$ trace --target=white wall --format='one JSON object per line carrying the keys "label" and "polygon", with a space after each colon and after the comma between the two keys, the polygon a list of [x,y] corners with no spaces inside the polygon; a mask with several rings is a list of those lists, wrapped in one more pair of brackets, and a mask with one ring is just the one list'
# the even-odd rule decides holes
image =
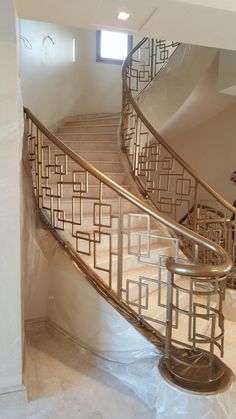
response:
{"label": "white wall", "polygon": [[20,236],[20,168],[22,131],[21,126],[22,111],[19,107],[21,103],[18,85],[18,70],[16,40],[14,0],[3,0],[0,4],[0,54],[1,58],[0,75],[0,241],[1,245],[0,260],[0,340],[0,394],[8,388],[20,386],[22,382],[22,358],[21,313]]}
{"label": "white wall", "polygon": [[78,68],[81,79],[82,89],[79,106],[79,113],[113,112],[117,112],[121,111],[122,90],[121,65],[103,63],[101,62],[96,62],[96,31],[93,31],[84,29],[79,31],[78,54]]}
{"label": "white wall", "polygon": [[[24,105],[30,108],[35,115],[47,126],[52,127],[65,117],[78,113],[115,112],[121,110],[121,66],[101,63],[96,63],[96,31],[74,29],[47,23],[24,20],[20,23],[21,29],[21,46],[21,68],[22,88]],[[76,45],[76,61],[72,63],[72,41],[74,37]],[[48,35],[53,38],[54,44],[48,38],[44,39]]]}
{"label": "white wall", "polygon": [[[78,33],[76,30],[46,23],[23,20],[20,21],[21,39],[21,68],[22,90],[24,105],[30,108],[35,115],[47,126],[53,126],[59,120],[71,114],[75,113],[78,106],[79,94],[79,78],[78,69],[76,63],[72,62],[72,41],[74,37],[78,44]],[[48,35],[52,37],[54,43],[48,38],[44,38]]]}

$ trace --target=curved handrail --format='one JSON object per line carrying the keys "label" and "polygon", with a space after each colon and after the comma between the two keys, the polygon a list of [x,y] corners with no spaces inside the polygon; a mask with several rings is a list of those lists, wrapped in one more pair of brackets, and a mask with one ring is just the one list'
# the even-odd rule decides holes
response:
{"label": "curved handrail", "polygon": [[[149,39],[144,37],[134,48],[129,54],[125,60],[123,64],[122,71],[122,77],[124,85],[125,90],[130,102],[132,105],[137,115],[143,123],[151,133],[155,139],[157,139],[164,147],[176,160],[180,165],[184,167],[187,172],[205,189],[220,203],[226,208],[233,213],[236,214],[236,208],[226,200],[209,185],[189,164],[179,156],[155,129],[150,123],[144,115],[138,106],[128,86],[126,75],[127,69],[132,60],[132,57],[136,51],[138,51],[143,44]],[[158,71],[157,75],[160,73]]]}
{"label": "curved handrail", "polygon": [[230,271],[232,264],[231,258],[230,257],[225,250],[216,243],[205,238],[174,221],[153,207],[127,191],[115,182],[109,178],[63,143],[59,138],[48,130],[32,113],[29,109],[24,108],[25,113],[41,131],[42,133],[73,160],[98,179],[113,190],[119,195],[135,205],[161,223],[179,233],[217,255],[221,261],[221,263],[214,265],[202,265],[191,263],[179,263],[170,258],[167,263],[167,268],[173,273],[185,276],[209,277],[219,277],[225,275]]}

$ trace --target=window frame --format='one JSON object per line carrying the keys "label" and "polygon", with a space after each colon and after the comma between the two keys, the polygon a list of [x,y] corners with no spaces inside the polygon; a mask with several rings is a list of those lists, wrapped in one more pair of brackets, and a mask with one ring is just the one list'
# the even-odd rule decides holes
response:
{"label": "window frame", "polygon": [[[96,62],[111,64],[122,65],[124,61],[125,60],[111,58],[107,58],[101,57],[101,34],[102,30],[97,30],[96,33]],[[127,49],[128,55],[132,49],[133,45],[133,39],[132,35],[128,35],[127,33]],[[105,30],[106,30],[110,32],[114,32],[118,33],[120,32],[118,31],[111,31],[107,29],[102,29]],[[121,32],[120,30],[121,33],[125,33],[126,32]]]}

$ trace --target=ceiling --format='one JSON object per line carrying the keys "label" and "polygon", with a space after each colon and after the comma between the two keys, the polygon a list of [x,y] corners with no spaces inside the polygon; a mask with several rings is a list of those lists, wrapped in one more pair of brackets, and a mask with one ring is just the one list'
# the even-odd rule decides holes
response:
{"label": "ceiling", "polygon": [[[143,36],[158,37],[181,42],[235,50],[236,46],[236,0],[39,0],[16,0],[18,14],[20,18],[38,20],[82,28],[105,28],[116,29],[125,31]],[[126,21],[118,21],[117,16],[119,11],[126,11],[130,13],[130,18]]]}

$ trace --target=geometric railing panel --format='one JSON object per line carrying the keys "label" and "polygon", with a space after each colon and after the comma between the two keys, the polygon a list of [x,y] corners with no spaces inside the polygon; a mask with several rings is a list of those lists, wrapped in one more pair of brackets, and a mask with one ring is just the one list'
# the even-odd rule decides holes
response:
{"label": "geometric railing panel", "polygon": [[[123,93],[122,128],[123,150],[126,154],[132,170],[133,175],[144,195],[163,213],[171,217],[174,221],[182,222],[189,228],[206,238],[215,242],[224,248],[231,256],[235,263],[236,238],[234,234],[236,209],[213,190],[182,160],[160,136],[145,118],[139,108],[137,99],[142,92],[158,74],[163,68],[178,46],[178,43],[169,43],[165,41],[153,40],[146,38],[137,46],[127,58],[123,67]],[[199,254],[204,263],[217,263],[216,258],[205,250]],[[229,287],[236,288],[236,266],[233,266],[227,282]],[[196,255],[196,248],[187,240],[181,240],[181,245],[185,244],[188,254]]]}

